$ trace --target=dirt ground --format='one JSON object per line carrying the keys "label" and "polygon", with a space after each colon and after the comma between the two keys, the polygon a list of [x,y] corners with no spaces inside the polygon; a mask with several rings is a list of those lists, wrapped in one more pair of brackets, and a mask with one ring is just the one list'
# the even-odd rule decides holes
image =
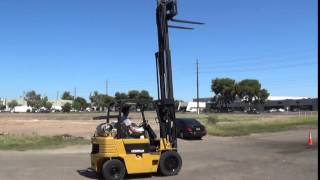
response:
{"label": "dirt ground", "polygon": [[[80,136],[89,139],[93,134],[97,126],[106,120],[92,120],[92,117],[106,115],[101,113],[97,113],[57,114],[15,114],[7,113],[5,114],[0,114],[0,134],[24,134],[28,135],[32,134],[45,135],[52,135],[69,134],[75,136]],[[153,113],[146,113],[146,118],[151,119],[150,123],[153,127],[157,127],[154,119],[156,115]],[[130,118],[136,123],[141,122],[140,118],[140,114],[136,113],[131,113]]]}
{"label": "dirt ground", "polygon": [[[129,177],[129,179],[168,179],[177,180],[181,179],[216,180],[253,180],[260,179],[267,180],[280,179],[285,180],[318,179],[318,130],[316,126],[312,130],[312,134],[314,143],[314,147],[308,147],[307,142],[309,128],[301,127],[296,129],[284,132],[253,134],[249,136],[233,137],[222,137],[206,136],[200,141],[178,140],[179,153],[181,154],[183,161],[183,168],[178,176],[170,177],[149,176],[147,175]],[[93,171],[86,170],[90,165],[90,145],[83,146],[72,146],[61,149],[33,150],[23,152],[15,151],[0,151],[0,180],[20,180],[22,176],[24,180],[29,180],[37,179],[60,180],[99,179]],[[96,121],[91,118],[102,114],[95,113],[73,114],[20,114],[0,113],[0,133],[23,134],[29,134],[36,133],[40,135],[45,135],[68,134],[90,138],[98,124],[103,122],[102,120]],[[285,114],[268,114],[254,115],[264,120],[285,119],[292,116],[298,116],[298,114],[291,113]],[[157,130],[157,125],[154,120],[155,116],[155,112],[147,112],[146,116],[152,126]],[[131,113],[129,117],[136,122],[140,121],[140,115],[136,113]],[[197,117],[197,115],[193,114],[177,113],[177,117]],[[233,116],[238,116],[243,118],[243,114],[229,114]]]}
{"label": "dirt ground", "polygon": [[[75,136],[80,136],[89,139],[93,134],[96,128],[99,124],[104,122],[104,120],[92,120],[93,117],[97,116],[106,115],[103,113],[74,113],[66,114],[60,113],[40,114],[24,113],[20,114],[10,113],[0,113],[0,134],[29,134],[48,135],[52,135],[69,134]],[[263,121],[271,121],[275,119],[281,120],[286,118],[300,115],[297,113],[277,113],[273,114],[269,113],[265,113],[267,114],[253,115],[251,116],[256,116]],[[157,132],[158,126],[155,120],[156,116],[156,112],[146,112],[145,114],[146,118],[155,131]],[[136,123],[139,124],[141,121],[141,113],[130,113],[129,117]],[[177,113],[176,116],[179,117],[189,117],[198,118],[199,116],[195,114],[189,113]],[[308,114],[301,113],[300,116],[309,115],[316,115],[318,112],[308,112]],[[244,116],[244,114],[232,114],[227,115],[234,116]],[[205,115],[199,115],[202,117]]]}

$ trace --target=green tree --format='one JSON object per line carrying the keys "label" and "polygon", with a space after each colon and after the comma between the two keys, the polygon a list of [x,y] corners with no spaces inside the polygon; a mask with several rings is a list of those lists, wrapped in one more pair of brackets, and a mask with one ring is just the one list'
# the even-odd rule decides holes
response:
{"label": "green tree", "polygon": [[82,110],[82,111],[86,109],[88,107],[88,103],[87,103],[86,99],[85,99],[81,97],[77,97],[73,102],[72,107],[77,110]]}
{"label": "green tree", "polygon": [[27,92],[25,95],[24,99],[27,103],[27,105],[33,107],[31,108],[39,109],[41,107],[42,103],[41,95],[36,93],[33,89],[32,91]]}
{"label": "green tree", "polygon": [[71,111],[72,105],[69,103],[67,103],[63,105],[62,108],[62,112],[69,113]]}
{"label": "green tree", "polygon": [[138,99],[139,95],[140,94],[138,90],[130,90],[128,93],[129,100],[130,99]]}
{"label": "green tree", "polygon": [[138,99],[143,100],[152,100],[154,99],[150,96],[148,91],[147,90],[143,90],[139,93],[138,98]]}
{"label": "green tree", "polygon": [[235,100],[236,95],[236,91],[235,88],[236,84],[235,80],[228,78],[217,78],[213,80],[212,79],[211,89],[215,94],[214,98],[213,98],[216,102],[216,103],[220,105],[220,107],[226,107]]}
{"label": "green tree", "polygon": [[255,101],[261,104],[264,104],[268,98],[270,94],[269,93],[266,89],[262,89],[258,92],[257,97],[257,101]]}
{"label": "green tree", "polygon": [[51,109],[53,105],[51,102],[46,102],[45,106],[44,107],[48,109]]}
{"label": "green tree", "polygon": [[4,104],[3,106],[3,102],[0,97],[0,110],[4,110],[5,108]]}
{"label": "green tree", "polygon": [[12,109],[13,108],[16,106],[18,106],[18,102],[15,100],[11,100],[13,101],[8,102],[8,107]]}
{"label": "green tree", "polygon": [[118,100],[124,99],[128,99],[128,95],[125,93],[116,92],[115,95],[115,99]]}
{"label": "green tree", "polygon": [[65,91],[62,96],[61,99],[66,100],[73,100],[74,99],[74,95],[73,97],[69,91]]}
{"label": "green tree", "polygon": [[50,102],[49,103],[48,99],[46,95],[45,97],[41,98],[41,107],[44,107],[48,109],[51,109],[53,104]]}
{"label": "green tree", "polygon": [[252,107],[253,103],[264,103],[268,97],[269,95],[268,91],[265,89],[261,89],[261,85],[259,81],[254,79],[246,79],[239,82],[236,87],[236,90],[239,97],[240,98],[246,103],[248,103],[250,110]]}
{"label": "green tree", "polygon": [[91,105],[94,106],[99,109],[103,108],[108,106],[108,105],[113,99],[112,97],[104,94],[100,94],[98,91],[94,91],[93,95],[89,95],[91,96],[89,97],[91,102]]}
{"label": "green tree", "polygon": [[95,92],[91,95],[90,96],[89,98],[91,102],[91,105],[96,107],[98,108],[103,107],[104,103],[103,104],[103,99],[101,93],[100,95],[98,91],[93,91]]}
{"label": "green tree", "polygon": [[113,101],[113,97],[107,95],[103,95],[103,102],[104,106],[106,106],[112,102]]}

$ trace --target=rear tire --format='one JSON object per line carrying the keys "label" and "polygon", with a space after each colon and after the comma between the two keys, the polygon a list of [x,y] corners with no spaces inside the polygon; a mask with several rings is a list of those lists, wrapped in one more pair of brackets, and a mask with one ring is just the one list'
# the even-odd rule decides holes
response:
{"label": "rear tire", "polygon": [[180,156],[177,152],[173,151],[169,151],[165,152],[161,155],[159,165],[159,172],[164,176],[173,176],[178,174],[181,169],[182,165],[182,160]]}
{"label": "rear tire", "polygon": [[116,159],[112,159],[105,162],[102,169],[102,174],[105,180],[122,180],[124,178],[126,170],[124,165],[121,161]]}

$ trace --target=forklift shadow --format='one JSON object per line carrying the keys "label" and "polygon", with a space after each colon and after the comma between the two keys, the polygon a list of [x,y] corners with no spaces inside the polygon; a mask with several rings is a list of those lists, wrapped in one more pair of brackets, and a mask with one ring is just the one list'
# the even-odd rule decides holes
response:
{"label": "forklift shadow", "polygon": [[98,176],[96,173],[89,168],[87,169],[81,170],[77,170],[78,174],[89,179],[99,180],[103,180],[103,178]]}
{"label": "forklift shadow", "polygon": [[155,174],[138,174],[134,175],[126,175],[125,179],[127,180],[134,179],[149,179],[153,177],[151,176],[158,176]]}
{"label": "forklift shadow", "polygon": [[179,138],[179,140],[186,141],[203,141],[203,138],[199,139],[201,138],[182,138],[184,139]]}
{"label": "forklift shadow", "polygon": [[[104,180],[103,177],[98,176],[96,173],[89,168],[87,169],[81,170],[77,170],[78,174],[89,179],[100,180]],[[153,176],[159,176],[156,174],[140,174],[136,175],[126,175],[125,179],[129,180],[132,179],[148,179],[152,177]]]}

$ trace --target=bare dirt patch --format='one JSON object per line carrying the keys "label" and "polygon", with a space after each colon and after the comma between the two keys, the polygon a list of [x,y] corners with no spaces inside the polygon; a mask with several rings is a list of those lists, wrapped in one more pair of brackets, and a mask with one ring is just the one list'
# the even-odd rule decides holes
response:
{"label": "bare dirt patch", "polygon": [[[107,115],[104,113],[69,113],[71,114],[57,113],[42,114],[26,113],[17,114],[9,113],[0,113],[0,134],[24,134],[53,135],[69,134],[73,136],[80,136],[89,139],[93,134],[95,130],[97,125],[104,122],[104,120],[92,120],[92,118],[96,116]],[[243,114],[235,114],[222,114],[222,116],[230,117],[230,116],[234,119],[243,119],[254,118],[255,121],[269,121],[282,120],[287,119],[294,116],[299,116],[295,113],[270,114],[251,115]],[[156,112],[145,112],[146,118],[155,131],[159,129],[158,125],[155,120],[156,116]],[[195,114],[187,113],[177,113],[176,116],[181,117],[202,118],[207,116],[203,114],[199,116]],[[133,121],[138,124],[141,123],[141,114],[139,113],[131,112],[129,116]],[[317,115],[317,112],[312,112],[316,115]],[[303,113],[300,115],[303,116]]]}
{"label": "bare dirt patch", "polygon": [[[29,113],[17,114],[6,113],[4,114],[0,114],[0,134],[14,134],[21,135],[25,134],[28,135],[32,134],[45,135],[52,135],[69,134],[73,136],[79,136],[88,139],[93,135],[97,126],[97,125],[106,121],[102,120],[92,120],[93,117],[97,116],[106,115],[103,113],[88,113],[66,114],[27,114]],[[151,112],[147,112],[146,117],[151,125],[157,130],[157,125],[155,121],[155,113]],[[130,118],[137,124],[141,123],[141,117],[140,113],[131,113]]]}

